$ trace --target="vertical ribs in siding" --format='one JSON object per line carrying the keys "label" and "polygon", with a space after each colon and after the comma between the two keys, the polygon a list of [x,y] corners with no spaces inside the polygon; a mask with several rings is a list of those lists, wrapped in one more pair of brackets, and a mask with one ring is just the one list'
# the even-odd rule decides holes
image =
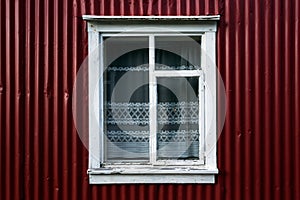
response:
{"label": "vertical ribs in siding", "polygon": [[294,138],[294,134],[291,129],[292,125],[291,115],[292,105],[292,100],[291,96],[292,86],[291,84],[293,79],[290,74],[293,74],[293,69],[289,66],[292,66],[291,54],[292,44],[288,39],[293,38],[294,31],[292,31],[291,26],[291,20],[293,11],[291,7],[290,1],[286,1],[283,6],[284,20],[285,22],[282,28],[284,37],[283,44],[284,51],[283,68],[284,75],[283,79],[284,87],[282,88],[283,98],[283,111],[282,115],[285,116],[281,134],[284,133],[283,138],[283,151],[282,155],[284,158],[284,162],[282,162],[282,171],[283,171],[281,179],[282,187],[284,189],[284,193],[281,193],[281,198],[289,199],[293,199],[292,184],[291,172],[293,171],[293,164],[291,161],[291,159],[293,152],[292,138]]}
{"label": "vertical ribs in siding", "polygon": [[[255,47],[253,67],[253,77],[255,93],[254,94],[254,113],[261,113],[262,107],[261,96],[263,96],[262,85],[263,84],[262,80],[264,76],[264,70],[262,69],[263,63],[262,59],[263,57],[261,54],[263,45],[262,45],[264,36],[261,27],[263,26],[262,9],[260,5],[260,0],[255,1],[254,21],[255,25],[254,26],[254,45]],[[256,116],[252,115],[253,119],[253,124],[254,146],[254,157],[252,161],[254,166],[253,173],[257,175],[251,183],[254,184],[253,191],[253,199],[263,199],[262,195],[263,187],[262,181],[263,181],[262,174],[263,176],[263,171],[261,163],[265,160],[262,159],[263,139],[262,135],[263,129],[262,115],[258,115]]]}
{"label": "vertical ribs in siding", "polygon": [[292,54],[292,58],[295,62],[294,67],[295,71],[294,76],[294,99],[293,104],[295,109],[293,115],[292,114],[293,120],[293,125],[292,129],[295,134],[294,142],[292,143],[294,146],[293,153],[294,151],[293,157],[294,163],[291,165],[295,166],[293,167],[294,171],[293,182],[293,190],[294,198],[296,199],[300,199],[300,192],[298,189],[300,186],[300,170],[296,170],[300,167],[300,158],[299,154],[300,150],[300,123],[298,123],[298,122],[300,118],[300,104],[297,102],[300,102],[300,68],[297,66],[300,66],[299,56],[300,52],[299,48],[300,42],[299,40],[300,36],[300,2],[296,0],[295,5],[291,5],[294,6],[295,12],[294,20],[293,20],[295,24],[295,35],[294,39],[295,43],[294,49],[294,54]]}

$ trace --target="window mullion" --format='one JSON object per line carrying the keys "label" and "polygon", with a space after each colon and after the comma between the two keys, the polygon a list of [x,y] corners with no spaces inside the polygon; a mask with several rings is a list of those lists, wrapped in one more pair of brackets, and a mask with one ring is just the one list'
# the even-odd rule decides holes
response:
{"label": "window mullion", "polygon": [[155,66],[155,43],[154,36],[153,34],[149,36],[149,94],[150,108],[149,119],[150,127],[149,125],[150,133],[149,147],[150,149],[150,163],[152,164],[157,161],[156,160],[156,156],[157,152],[156,151],[156,138],[157,126],[156,121],[157,116],[156,109],[157,101],[156,88],[157,86],[156,81],[156,77],[154,76]]}
{"label": "window mullion", "polygon": [[201,163],[201,164],[205,164],[205,156],[204,158],[205,150],[205,85],[204,83],[205,79],[203,71],[201,75],[199,78],[199,135],[199,159]]}
{"label": "window mullion", "polygon": [[99,144],[100,142],[100,164],[103,164],[104,162],[104,157],[105,157],[104,153],[106,153],[105,146],[104,147],[105,142],[104,133],[105,128],[104,119],[104,78],[103,79],[104,71],[104,67],[105,69],[104,62],[104,48],[103,37],[100,33],[99,36],[99,41],[100,39],[99,47],[100,65],[100,73],[99,88],[101,92],[100,92],[99,96],[100,102],[99,101],[100,113],[100,118],[101,120],[99,121],[100,133]]}

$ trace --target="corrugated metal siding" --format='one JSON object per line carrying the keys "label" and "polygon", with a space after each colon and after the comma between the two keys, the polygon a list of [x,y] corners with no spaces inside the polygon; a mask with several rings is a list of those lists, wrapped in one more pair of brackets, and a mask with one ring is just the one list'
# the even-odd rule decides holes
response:
{"label": "corrugated metal siding", "polygon": [[[234,0],[166,0],[128,0],[54,1],[27,0],[21,1],[0,0],[0,132],[0,199],[168,199],[200,199],[215,200],[289,199],[300,199],[300,51],[299,37],[300,4],[298,0],[283,1],[277,0],[248,0],[244,1]],[[227,115],[224,128],[218,144],[218,164],[220,171],[216,185],[210,185],[89,185],[86,173],[88,160],[88,153],[78,137],[73,124],[71,104],[72,89],[77,70],[87,54],[87,36],[85,24],[81,18],[81,14],[110,15],[196,15],[221,14],[218,32],[218,66],[224,80],[228,103]]]}

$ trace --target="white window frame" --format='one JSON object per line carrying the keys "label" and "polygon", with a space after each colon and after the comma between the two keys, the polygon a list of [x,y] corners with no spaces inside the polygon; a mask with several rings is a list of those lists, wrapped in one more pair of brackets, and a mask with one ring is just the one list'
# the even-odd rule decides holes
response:
{"label": "white window frame", "polygon": [[[102,47],[97,46],[103,41],[103,37],[115,35],[120,36],[145,36],[149,37],[149,96],[150,106],[156,106],[156,84],[157,77],[199,77],[199,95],[201,95],[199,107],[200,116],[206,116],[199,123],[199,131],[206,134],[200,134],[199,154],[200,158],[199,161],[156,161],[156,137],[151,134],[156,133],[156,124],[153,124],[156,118],[156,109],[150,109],[150,160],[151,165],[135,164],[115,164],[102,166],[104,155],[103,145],[104,138],[103,134],[98,129],[103,130],[103,126],[99,119],[103,119],[103,113],[99,115],[95,112],[94,108],[103,108],[103,97],[100,91],[104,91],[102,84],[89,83],[89,167],[88,171],[90,183],[95,184],[138,183],[215,183],[215,174],[218,174],[216,153],[217,129],[217,94],[216,90],[217,86],[216,71],[216,42],[217,20],[219,20],[219,16],[113,16],[98,16],[84,15],[83,19],[88,21],[88,43],[89,55],[94,54],[89,59],[88,63],[89,67],[89,80],[95,80],[103,73],[102,54]],[[201,47],[205,53],[201,53],[201,66],[202,70],[189,70],[179,74],[166,71],[154,71],[155,66],[154,59],[150,59],[154,56],[154,37],[164,35],[169,36],[177,33],[184,33],[182,35],[201,35]],[[206,84],[209,84],[211,96],[210,98],[203,92]],[[208,110],[208,105],[213,112],[204,112],[204,110]],[[209,126],[211,127],[208,131],[204,128]],[[93,155],[98,155],[96,159]],[[133,34],[132,30],[136,30]]]}

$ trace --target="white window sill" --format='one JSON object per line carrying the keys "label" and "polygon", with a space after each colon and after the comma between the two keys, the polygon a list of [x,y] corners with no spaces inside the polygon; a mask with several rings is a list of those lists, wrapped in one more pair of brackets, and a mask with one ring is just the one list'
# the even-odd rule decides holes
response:
{"label": "white window sill", "polygon": [[182,168],[163,167],[159,168],[114,168],[92,169],[88,170],[90,184],[127,184],[131,183],[135,184],[142,183],[202,183],[210,184],[215,183],[215,176],[218,172],[218,169],[204,169],[186,168]]}

